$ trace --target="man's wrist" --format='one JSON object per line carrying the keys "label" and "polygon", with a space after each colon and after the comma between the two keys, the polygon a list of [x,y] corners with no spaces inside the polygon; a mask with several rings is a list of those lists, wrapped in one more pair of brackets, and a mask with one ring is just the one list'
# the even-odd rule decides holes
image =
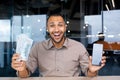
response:
{"label": "man's wrist", "polygon": [[95,76],[97,76],[98,75],[98,71],[92,72],[92,71],[88,69],[88,76],[92,76],[90,77]]}
{"label": "man's wrist", "polygon": [[89,72],[93,74],[97,73],[96,74],[98,73],[98,71],[92,72],[89,68],[88,70]]}
{"label": "man's wrist", "polygon": [[28,69],[26,69],[22,71],[17,71],[16,73],[18,77],[29,77],[30,75],[30,71],[29,73]]}

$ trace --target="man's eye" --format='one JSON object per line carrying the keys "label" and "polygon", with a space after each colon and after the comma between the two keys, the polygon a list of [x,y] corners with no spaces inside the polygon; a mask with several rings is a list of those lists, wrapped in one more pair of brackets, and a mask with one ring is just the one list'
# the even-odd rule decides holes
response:
{"label": "man's eye", "polygon": [[54,27],[56,25],[50,25],[50,27]]}
{"label": "man's eye", "polygon": [[65,26],[63,24],[59,24],[58,26]]}

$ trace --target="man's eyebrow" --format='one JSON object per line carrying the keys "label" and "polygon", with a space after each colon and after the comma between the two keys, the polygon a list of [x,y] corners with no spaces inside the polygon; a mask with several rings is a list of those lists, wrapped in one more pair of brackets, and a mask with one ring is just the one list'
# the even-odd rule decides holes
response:
{"label": "man's eyebrow", "polygon": [[63,22],[58,22],[61,23],[65,23]]}
{"label": "man's eyebrow", "polygon": [[[54,22],[48,22],[48,24],[54,24]],[[65,23],[63,22],[57,22],[60,23]]]}
{"label": "man's eyebrow", "polygon": [[48,22],[48,24],[54,24],[54,22]]}

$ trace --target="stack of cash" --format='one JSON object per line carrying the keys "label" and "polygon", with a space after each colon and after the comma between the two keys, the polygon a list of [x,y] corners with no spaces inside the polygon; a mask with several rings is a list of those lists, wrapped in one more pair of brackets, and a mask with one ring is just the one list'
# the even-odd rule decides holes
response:
{"label": "stack of cash", "polygon": [[17,60],[25,60],[26,61],[28,59],[29,53],[33,43],[33,40],[28,37],[28,36],[24,34],[21,34],[17,36],[17,41],[16,39],[17,43],[16,48],[16,53],[20,54],[20,58]]}

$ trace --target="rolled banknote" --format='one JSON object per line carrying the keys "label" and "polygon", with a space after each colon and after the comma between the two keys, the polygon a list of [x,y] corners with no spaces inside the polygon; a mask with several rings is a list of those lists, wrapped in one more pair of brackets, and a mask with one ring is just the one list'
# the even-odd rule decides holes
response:
{"label": "rolled banknote", "polygon": [[17,38],[16,43],[17,41],[16,49],[16,53],[20,54],[20,56],[18,60],[25,60],[26,61],[28,59],[29,53],[33,43],[33,40],[29,38],[26,34],[21,34],[17,36]]}

